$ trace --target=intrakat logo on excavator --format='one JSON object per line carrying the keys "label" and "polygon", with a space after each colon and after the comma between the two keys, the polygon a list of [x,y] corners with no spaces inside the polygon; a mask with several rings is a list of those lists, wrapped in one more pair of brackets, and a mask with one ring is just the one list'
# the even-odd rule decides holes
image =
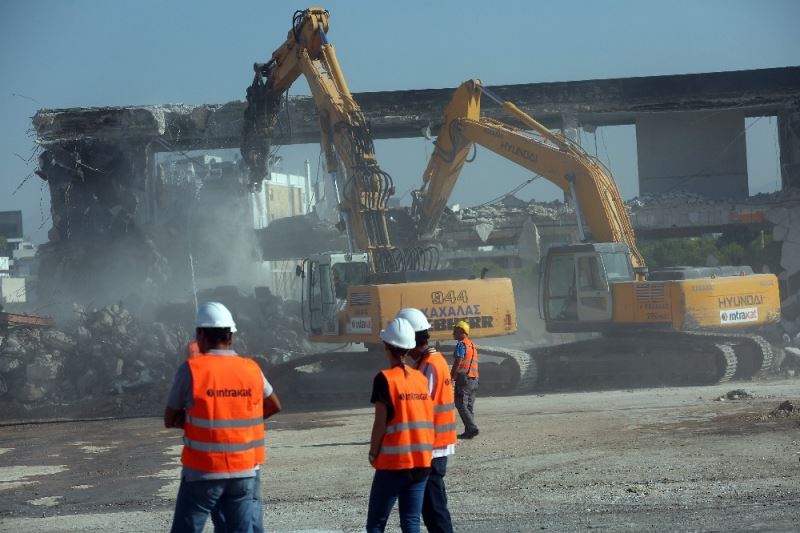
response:
{"label": "intrakat logo on excavator", "polygon": [[758,307],[753,307],[751,308],[746,308],[727,310],[720,310],[720,323],[723,325],[737,323],[758,321]]}

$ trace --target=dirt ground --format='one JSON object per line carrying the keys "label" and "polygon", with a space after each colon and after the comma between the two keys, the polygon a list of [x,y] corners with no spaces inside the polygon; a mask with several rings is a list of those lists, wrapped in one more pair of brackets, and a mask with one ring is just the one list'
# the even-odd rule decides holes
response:
{"label": "dirt ground", "polygon": [[[796,380],[727,384],[723,386],[620,390],[477,399],[478,438],[459,443],[446,478],[456,530],[472,532],[599,529],[604,530],[797,531],[800,518],[800,416],[772,418],[763,417],[784,399],[800,406],[800,381]],[[167,531],[178,483],[180,432],[162,428],[160,419],[142,418],[127,420],[0,427],[0,531]],[[282,413],[267,425],[268,462],[262,479],[265,496],[265,523],[268,531],[362,531],[372,473],[367,461],[367,443],[372,415],[367,407],[360,409]],[[715,401],[719,396],[738,387],[754,393],[753,400]],[[399,530],[396,510],[388,529]]]}

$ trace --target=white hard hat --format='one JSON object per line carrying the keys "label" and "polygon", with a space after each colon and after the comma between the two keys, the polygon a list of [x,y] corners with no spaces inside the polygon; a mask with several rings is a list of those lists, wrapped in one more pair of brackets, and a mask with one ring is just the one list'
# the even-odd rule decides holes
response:
{"label": "white hard hat", "polygon": [[216,302],[208,302],[200,306],[194,324],[195,328],[230,328],[230,332],[237,332],[236,325],[230,312],[223,304]]}
{"label": "white hard hat", "polygon": [[415,348],[416,344],[415,339],[415,333],[410,323],[405,318],[395,318],[389,323],[385,329],[381,330],[380,337],[384,342],[403,349],[410,349]]}
{"label": "white hard hat", "polygon": [[424,313],[418,309],[414,308],[404,308],[398,312],[396,317],[405,319],[410,323],[415,332],[419,332],[431,329],[431,325],[428,321]]}

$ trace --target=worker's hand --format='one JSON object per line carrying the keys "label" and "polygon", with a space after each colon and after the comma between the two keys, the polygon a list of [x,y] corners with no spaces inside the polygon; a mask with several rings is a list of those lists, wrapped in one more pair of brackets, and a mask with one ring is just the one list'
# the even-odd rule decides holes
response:
{"label": "worker's hand", "polygon": [[182,428],[183,428],[185,423],[186,415],[186,414],[185,410],[181,410],[176,416],[174,424],[176,425],[173,427]]}
{"label": "worker's hand", "polygon": [[369,453],[368,456],[368,460],[370,465],[374,465],[374,463],[377,457],[375,454]]}

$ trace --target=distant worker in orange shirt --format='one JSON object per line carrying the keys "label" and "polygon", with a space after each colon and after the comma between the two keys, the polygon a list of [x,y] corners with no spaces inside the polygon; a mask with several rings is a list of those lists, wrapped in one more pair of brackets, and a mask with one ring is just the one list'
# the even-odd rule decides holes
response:
{"label": "distant worker in orange shirt", "polygon": [[474,420],[474,403],[479,384],[478,361],[478,354],[476,346],[468,337],[470,328],[466,321],[460,321],[454,326],[453,337],[457,342],[454,352],[454,361],[450,376],[455,382],[455,404],[465,427],[465,431],[457,436],[461,439],[471,439],[479,434],[479,430]]}

